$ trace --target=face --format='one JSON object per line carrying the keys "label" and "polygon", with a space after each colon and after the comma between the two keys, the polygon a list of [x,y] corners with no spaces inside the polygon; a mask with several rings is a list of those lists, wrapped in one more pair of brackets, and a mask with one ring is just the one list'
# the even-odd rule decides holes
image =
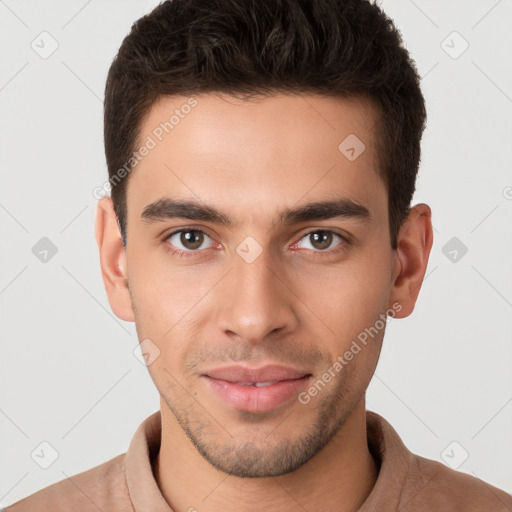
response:
{"label": "face", "polygon": [[397,271],[397,258],[390,245],[387,190],[377,171],[374,127],[377,114],[365,100],[328,98],[315,95],[279,95],[243,101],[224,95],[205,94],[193,97],[162,98],[152,109],[142,125],[140,145],[152,146],[133,170],[127,186],[127,241],[125,266],[130,312],[118,315],[135,321],[139,338],[159,354],[148,367],[163,402],[200,453],[219,470],[239,476],[275,476],[297,469],[325,446],[362,402],[379,356],[387,315],[399,312],[402,306],[394,301],[393,286]]}

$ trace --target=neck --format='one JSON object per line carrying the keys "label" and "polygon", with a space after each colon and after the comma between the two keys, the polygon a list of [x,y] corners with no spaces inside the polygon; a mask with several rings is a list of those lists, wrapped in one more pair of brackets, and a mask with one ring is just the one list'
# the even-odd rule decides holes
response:
{"label": "neck", "polygon": [[169,409],[161,403],[162,431],[160,451],[154,463],[155,478],[164,497],[174,512],[212,512],[220,510],[227,512],[243,510],[247,511],[290,512],[300,509],[345,512],[356,512],[370,494],[378,475],[378,469],[367,446],[365,404],[364,398],[352,412],[339,432],[324,448],[305,464],[293,472],[278,477],[258,478],[241,478],[228,475],[212,467],[199,453],[187,437]]}

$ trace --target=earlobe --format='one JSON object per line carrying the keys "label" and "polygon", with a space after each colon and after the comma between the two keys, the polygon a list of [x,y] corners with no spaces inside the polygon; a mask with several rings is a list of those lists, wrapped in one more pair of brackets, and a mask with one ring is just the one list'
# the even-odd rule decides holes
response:
{"label": "earlobe", "polygon": [[115,314],[121,319],[127,321],[134,321],[134,317],[128,285],[126,259],[126,252],[122,240],[111,197],[103,197],[98,201],[96,214],[95,235],[99,250],[101,271],[110,306]]}
{"label": "earlobe", "polygon": [[403,307],[395,317],[404,318],[412,313],[424,278],[433,241],[433,234],[431,220],[431,210],[428,205],[421,203],[411,208],[407,218],[400,229],[395,257],[395,267],[396,271],[392,285],[390,304],[398,303]]}

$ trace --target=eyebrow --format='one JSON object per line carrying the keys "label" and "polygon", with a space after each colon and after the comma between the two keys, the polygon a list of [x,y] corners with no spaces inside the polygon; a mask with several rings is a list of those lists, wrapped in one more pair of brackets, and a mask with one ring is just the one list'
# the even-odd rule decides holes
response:
{"label": "eyebrow", "polygon": [[[368,208],[348,198],[338,198],[331,200],[314,202],[299,206],[282,210],[278,215],[277,219],[273,222],[272,227],[276,227],[280,225],[291,225],[303,222],[342,218],[353,219],[365,222],[370,222],[372,218]],[[229,227],[237,225],[232,218],[216,208],[196,201],[180,201],[165,197],[146,205],[141,215],[141,220],[147,223],[162,221],[177,218],[182,218],[197,221],[204,221]]]}

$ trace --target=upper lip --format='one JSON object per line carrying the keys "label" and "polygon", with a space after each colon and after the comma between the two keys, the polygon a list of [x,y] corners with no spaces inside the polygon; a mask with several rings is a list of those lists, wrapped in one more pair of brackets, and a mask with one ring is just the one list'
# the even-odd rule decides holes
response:
{"label": "upper lip", "polygon": [[302,370],[280,365],[268,365],[255,368],[249,368],[244,366],[236,365],[235,366],[221,367],[206,371],[203,375],[216,379],[235,383],[240,382],[249,382],[253,383],[262,382],[272,382],[298,379],[311,374]]}

